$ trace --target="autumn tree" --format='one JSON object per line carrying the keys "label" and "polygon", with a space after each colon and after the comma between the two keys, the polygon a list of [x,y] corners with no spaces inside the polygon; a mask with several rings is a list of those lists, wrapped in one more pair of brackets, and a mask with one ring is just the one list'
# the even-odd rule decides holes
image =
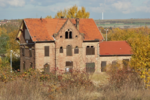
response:
{"label": "autumn tree", "polygon": [[46,16],[46,20],[48,18],[50,18],[51,20],[52,16]]}
{"label": "autumn tree", "polygon": [[9,38],[8,35],[3,33],[3,34],[0,35],[0,55],[4,55],[6,53],[7,49],[7,43]]}
{"label": "autumn tree", "polygon": [[[68,9],[66,9],[58,11],[56,15],[55,14],[55,18],[61,18],[63,16],[65,18],[89,18],[90,14],[88,11],[87,13],[85,7],[81,7],[81,9],[77,9],[79,8],[75,5],[74,6]],[[47,16],[46,18],[52,18],[48,16]]]}
{"label": "autumn tree", "polygon": [[116,28],[110,31],[109,30],[108,39],[112,41],[121,40],[126,40],[130,45],[132,49],[133,54],[130,62],[130,66],[135,72],[139,73],[139,74],[144,80],[145,86],[147,87],[149,85],[150,81],[150,28],[146,27],[142,27],[138,28],[124,29],[122,29]]}
{"label": "autumn tree", "polygon": [[150,47],[149,36],[147,35],[143,35],[142,37],[142,34],[140,38],[135,38],[129,41],[132,42],[131,44],[133,55],[132,57],[130,66],[137,72],[140,74],[141,78],[145,79],[144,80],[145,86],[147,88],[150,82]]}
{"label": "autumn tree", "polygon": [[7,46],[7,50],[9,53],[11,49],[12,50],[17,53],[19,49],[19,46],[16,40],[15,39],[17,35],[18,31],[19,30],[15,30],[13,31],[8,34],[9,38]]}

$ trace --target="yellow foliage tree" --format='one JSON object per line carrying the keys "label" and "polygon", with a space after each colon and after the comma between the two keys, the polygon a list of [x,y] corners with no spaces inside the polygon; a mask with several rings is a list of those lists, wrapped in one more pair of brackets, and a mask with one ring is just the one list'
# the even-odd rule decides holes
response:
{"label": "yellow foliage tree", "polygon": [[131,45],[133,54],[131,59],[130,66],[132,68],[137,72],[138,72],[142,79],[143,77],[146,88],[150,85],[150,36],[149,38],[150,34],[150,28],[146,27],[141,27],[139,28],[123,29],[116,28],[110,31],[109,32],[108,36],[109,40],[113,40],[111,41],[118,40],[125,40]]}
{"label": "yellow foliage tree", "polygon": [[78,7],[76,5],[68,9],[64,9],[64,11],[59,11],[55,16],[55,18],[61,18],[63,16],[65,18],[89,18],[90,14],[90,13],[85,11],[87,10],[83,7],[82,8],[78,10]]}
{"label": "yellow foliage tree", "polygon": [[5,28],[1,28],[0,26],[0,35],[4,33],[7,33],[7,30]]}
{"label": "yellow foliage tree", "polygon": [[46,18],[50,18],[51,20],[52,16],[47,16],[44,18],[48,19]]}
{"label": "yellow foliage tree", "polygon": [[17,35],[18,31],[19,30],[14,30],[16,31],[11,32],[8,34],[9,38],[9,40],[7,46],[8,48],[7,49],[8,55],[10,52],[10,50],[12,50],[16,53],[20,52],[19,51],[19,46],[16,40],[15,39]]}

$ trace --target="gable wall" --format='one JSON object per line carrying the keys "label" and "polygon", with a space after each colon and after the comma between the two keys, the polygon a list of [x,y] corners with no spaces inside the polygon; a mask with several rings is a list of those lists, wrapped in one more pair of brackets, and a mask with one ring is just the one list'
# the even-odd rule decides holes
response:
{"label": "gable wall", "polygon": [[[25,31],[26,27],[24,23],[23,24],[23,29],[22,30],[24,31],[21,31],[20,38],[20,45],[21,43],[20,48],[20,70],[23,71],[23,64],[25,61],[25,68],[26,70],[30,68],[30,63],[32,63],[32,67],[35,67],[35,48],[34,44],[31,45],[31,44],[30,45],[26,44],[25,37]],[[29,49],[32,48],[32,57],[29,57]],[[32,41],[30,37],[30,41],[29,39],[28,43],[34,43]],[[22,54],[22,48],[24,48],[24,57]]]}
{"label": "gable wall", "polygon": [[[97,68],[98,69],[101,69],[98,67],[100,67],[98,63],[99,63],[99,60],[96,59],[100,59],[99,58],[97,50],[99,49],[99,42],[83,42],[83,37],[76,28],[69,20],[66,24],[58,34],[56,38],[55,37],[56,41],[55,40],[56,44],[56,49],[57,47],[56,54],[56,65],[61,72],[64,72],[65,70],[66,65],[66,61],[73,61],[73,69],[75,70],[86,71],[86,63],[94,62],[95,64],[96,72],[98,72]],[[95,55],[86,55],[86,46],[94,46],[95,48]],[[73,30],[72,31],[73,37],[72,39],[65,39],[65,32],[69,29]],[[72,56],[66,56],[66,47],[67,45],[71,45],[72,47]],[[74,50],[77,45],[79,48],[79,54],[74,54]],[[63,53],[60,53],[59,51],[61,46],[62,46],[64,50],[63,49]],[[78,38],[75,37],[77,34]],[[62,36],[62,38],[59,37]]]}
{"label": "gable wall", "polygon": [[[79,58],[82,52],[82,47],[83,37],[76,28],[70,21],[69,19],[62,29],[59,32],[55,39],[57,40],[55,41],[57,50],[56,51],[56,65],[59,71],[57,72],[61,71],[59,72],[63,72],[65,71],[66,61],[73,61],[73,66],[74,70],[78,68],[79,70],[79,67],[82,62],[78,60],[80,59],[77,58]],[[66,56],[66,47],[69,45],[73,46],[72,47],[72,56]],[[68,29],[72,30],[72,39],[65,39],[65,33]],[[79,49],[79,53],[78,54],[74,54],[74,50],[77,45]],[[62,48],[63,46],[63,53],[60,53],[59,51],[61,46]],[[62,36],[62,38],[59,37]],[[75,36],[77,35],[78,37]]]}

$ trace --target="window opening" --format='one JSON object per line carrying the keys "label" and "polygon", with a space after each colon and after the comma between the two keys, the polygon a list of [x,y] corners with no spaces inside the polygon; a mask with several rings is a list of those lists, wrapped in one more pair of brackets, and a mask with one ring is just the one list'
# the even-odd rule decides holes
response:
{"label": "window opening", "polygon": [[65,72],[68,73],[72,73],[73,69],[73,62],[71,61],[66,61],[66,65]]}
{"label": "window opening", "polygon": [[49,46],[45,46],[45,56],[49,56]]}
{"label": "window opening", "polygon": [[90,47],[88,45],[86,48],[86,55],[90,55]]}
{"label": "window opening", "polygon": [[89,73],[94,73],[95,71],[95,63],[86,63],[86,72]]}
{"label": "window opening", "polygon": [[79,53],[79,50],[77,45],[74,50],[74,53],[77,54]]}
{"label": "window opening", "polygon": [[72,32],[69,28],[65,33],[65,38],[68,39],[72,39],[73,35],[72,36]]}
{"label": "window opening", "polygon": [[30,66],[31,69],[33,67],[33,63],[31,61]]}
{"label": "window opening", "polygon": [[70,45],[69,44],[66,48],[66,52],[67,56],[72,56],[72,46]]}
{"label": "window opening", "polygon": [[95,54],[95,50],[94,46],[91,46],[90,50],[91,48],[90,52],[92,56],[93,55]]}
{"label": "window opening", "polygon": [[106,61],[102,61],[101,64],[101,72],[106,72]]}
{"label": "window opening", "polygon": [[118,69],[118,65],[117,61],[112,61],[112,65],[113,69],[117,70]]}
{"label": "window opening", "polygon": [[129,61],[129,59],[123,59],[123,67],[126,71],[128,69]]}
{"label": "window opening", "polygon": [[68,32],[65,32],[65,38],[68,39]]}
{"label": "window opening", "polygon": [[63,53],[63,47],[60,47],[60,53]]}
{"label": "window opening", "polygon": [[44,71],[45,73],[49,73],[50,72],[50,68],[49,64],[46,63],[44,66]]}
{"label": "window opening", "polygon": [[72,39],[72,32],[69,32],[69,38]]}

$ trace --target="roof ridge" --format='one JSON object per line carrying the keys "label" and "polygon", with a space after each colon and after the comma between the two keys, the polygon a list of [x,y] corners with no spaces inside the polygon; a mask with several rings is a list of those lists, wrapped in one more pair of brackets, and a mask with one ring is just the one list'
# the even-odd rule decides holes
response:
{"label": "roof ridge", "polygon": [[104,41],[100,43],[107,42],[126,42],[126,40],[116,41],[118,40],[114,41]]}

